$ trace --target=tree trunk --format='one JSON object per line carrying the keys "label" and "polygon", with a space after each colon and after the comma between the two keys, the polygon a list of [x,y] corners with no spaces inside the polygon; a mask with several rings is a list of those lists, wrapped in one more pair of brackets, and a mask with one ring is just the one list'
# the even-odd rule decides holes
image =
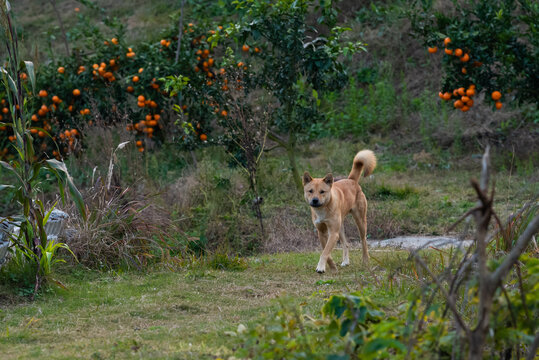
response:
{"label": "tree trunk", "polygon": [[58,11],[56,5],[56,0],[50,0],[52,6],[58,20],[60,28],[63,38],[67,56],[70,56],[70,52],[66,33],[62,19],[59,12]]}

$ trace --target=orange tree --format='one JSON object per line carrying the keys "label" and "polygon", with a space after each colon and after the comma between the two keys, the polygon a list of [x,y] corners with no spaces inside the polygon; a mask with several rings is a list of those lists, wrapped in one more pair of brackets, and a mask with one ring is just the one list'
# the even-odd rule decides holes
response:
{"label": "orange tree", "polygon": [[[172,103],[160,79],[169,74],[182,74],[190,77],[189,85],[184,91],[181,109],[185,122],[191,124],[192,131],[181,134],[180,145],[189,148],[200,145],[207,139],[210,124],[215,114],[212,107],[205,101],[207,94],[218,90],[214,84],[214,79],[219,70],[211,46],[206,40],[212,33],[191,23],[186,24],[182,32],[183,38],[180,61],[175,62],[175,48],[177,44],[178,29],[172,26],[163,31],[163,38],[153,43],[145,43],[133,46],[126,43],[122,24],[118,20],[105,18],[103,22],[111,35],[107,36],[82,13],[77,13],[78,23],[69,33],[74,48],[72,57],[55,57],[53,62],[38,68],[37,96],[27,99],[36,138],[42,156],[52,156],[58,159],[80,149],[84,132],[88,127],[126,124],[126,130],[132,133],[139,151],[144,152],[147,145],[158,144],[173,136],[176,128],[166,121],[173,118]],[[9,127],[1,126],[0,131],[0,156],[10,157],[8,143],[16,140]],[[11,109],[4,105],[3,116],[9,115]],[[22,73],[21,79],[25,84],[28,75]],[[47,132],[54,136],[47,137]]]}
{"label": "orange tree", "polygon": [[[277,101],[278,105],[272,116],[268,137],[287,150],[295,185],[301,190],[301,182],[296,162],[297,143],[299,138],[317,121],[323,117],[318,108],[319,101],[318,96],[319,92],[338,89],[346,85],[347,75],[341,57],[364,49],[361,43],[342,43],[341,36],[347,29],[335,27],[336,13],[331,1],[316,2],[309,0],[296,1],[288,0],[271,1],[263,0],[241,0],[235,2],[241,18],[238,23],[225,28],[223,34],[235,41],[238,56],[243,58],[235,65],[248,73],[246,90],[259,88],[267,89]],[[313,9],[319,15],[316,25],[309,25],[308,16]],[[222,38],[220,34],[214,34],[209,41],[217,41]],[[327,35],[321,35],[322,30]]]}
{"label": "orange tree", "polygon": [[467,112],[474,104],[473,96],[482,91],[486,91],[486,97],[492,100],[492,105],[497,109],[502,108],[504,102],[514,100],[521,103],[539,103],[539,93],[536,88],[539,81],[539,4],[532,0],[471,0],[464,2],[451,1],[452,7],[445,7],[443,12],[433,10],[432,1],[423,0],[417,2],[410,13],[414,33],[424,41],[429,53],[434,54],[441,52],[443,57],[443,68],[445,75],[439,96],[444,100],[453,102],[454,107]]}

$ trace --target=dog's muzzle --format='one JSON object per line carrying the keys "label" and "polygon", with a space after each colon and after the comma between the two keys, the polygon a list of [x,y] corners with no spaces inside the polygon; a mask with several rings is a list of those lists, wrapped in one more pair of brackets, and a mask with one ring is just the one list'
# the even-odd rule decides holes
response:
{"label": "dog's muzzle", "polygon": [[310,206],[313,207],[320,207],[322,205],[318,199],[319,198],[313,198],[310,202]]}

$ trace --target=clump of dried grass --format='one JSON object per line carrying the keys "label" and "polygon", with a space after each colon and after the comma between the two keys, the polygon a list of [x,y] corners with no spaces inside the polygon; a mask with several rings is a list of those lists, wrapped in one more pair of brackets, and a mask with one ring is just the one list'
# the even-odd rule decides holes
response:
{"label": "clump of dried grass", "polygon": [[96,182],[94,186],[86,191],[84,195],[85,205],[87,209],[87,218],[83,219],[70,211],[72,215],[68,224],[67,242],[80,263],[92,268],[114,268],[120,266],[134,267],[139,269],[156,259],[167,257],[171,254],[183,254],[183,242],[173,236],[180,237],[180,232],[170,219],[170,214],[153,203],[149,196],[133,194],[131,189],[127,188],[123,190],[107,189],[106,182],[100,178]]}

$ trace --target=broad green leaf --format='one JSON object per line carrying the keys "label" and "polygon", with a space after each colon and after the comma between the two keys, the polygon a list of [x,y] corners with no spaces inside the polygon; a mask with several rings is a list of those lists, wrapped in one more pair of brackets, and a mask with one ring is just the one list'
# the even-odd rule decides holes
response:
{"label": "broad green leaf", "polygon": [[36,81],[34,65],[33,62],[29,61],[24,61],[30,80],[32,88],[32,91],[35,95],[35,81]]}
{"label": "broad green leaf", "polygon": [[69,190],[73,200],[78,208],[80,214],[85,221],[86,219],[86,213],[82,196],[81,194],[75,185],[70,175],[64,162],[59,161],[55,159],[50,159],[45,161],[50,168],[64,173]]}

